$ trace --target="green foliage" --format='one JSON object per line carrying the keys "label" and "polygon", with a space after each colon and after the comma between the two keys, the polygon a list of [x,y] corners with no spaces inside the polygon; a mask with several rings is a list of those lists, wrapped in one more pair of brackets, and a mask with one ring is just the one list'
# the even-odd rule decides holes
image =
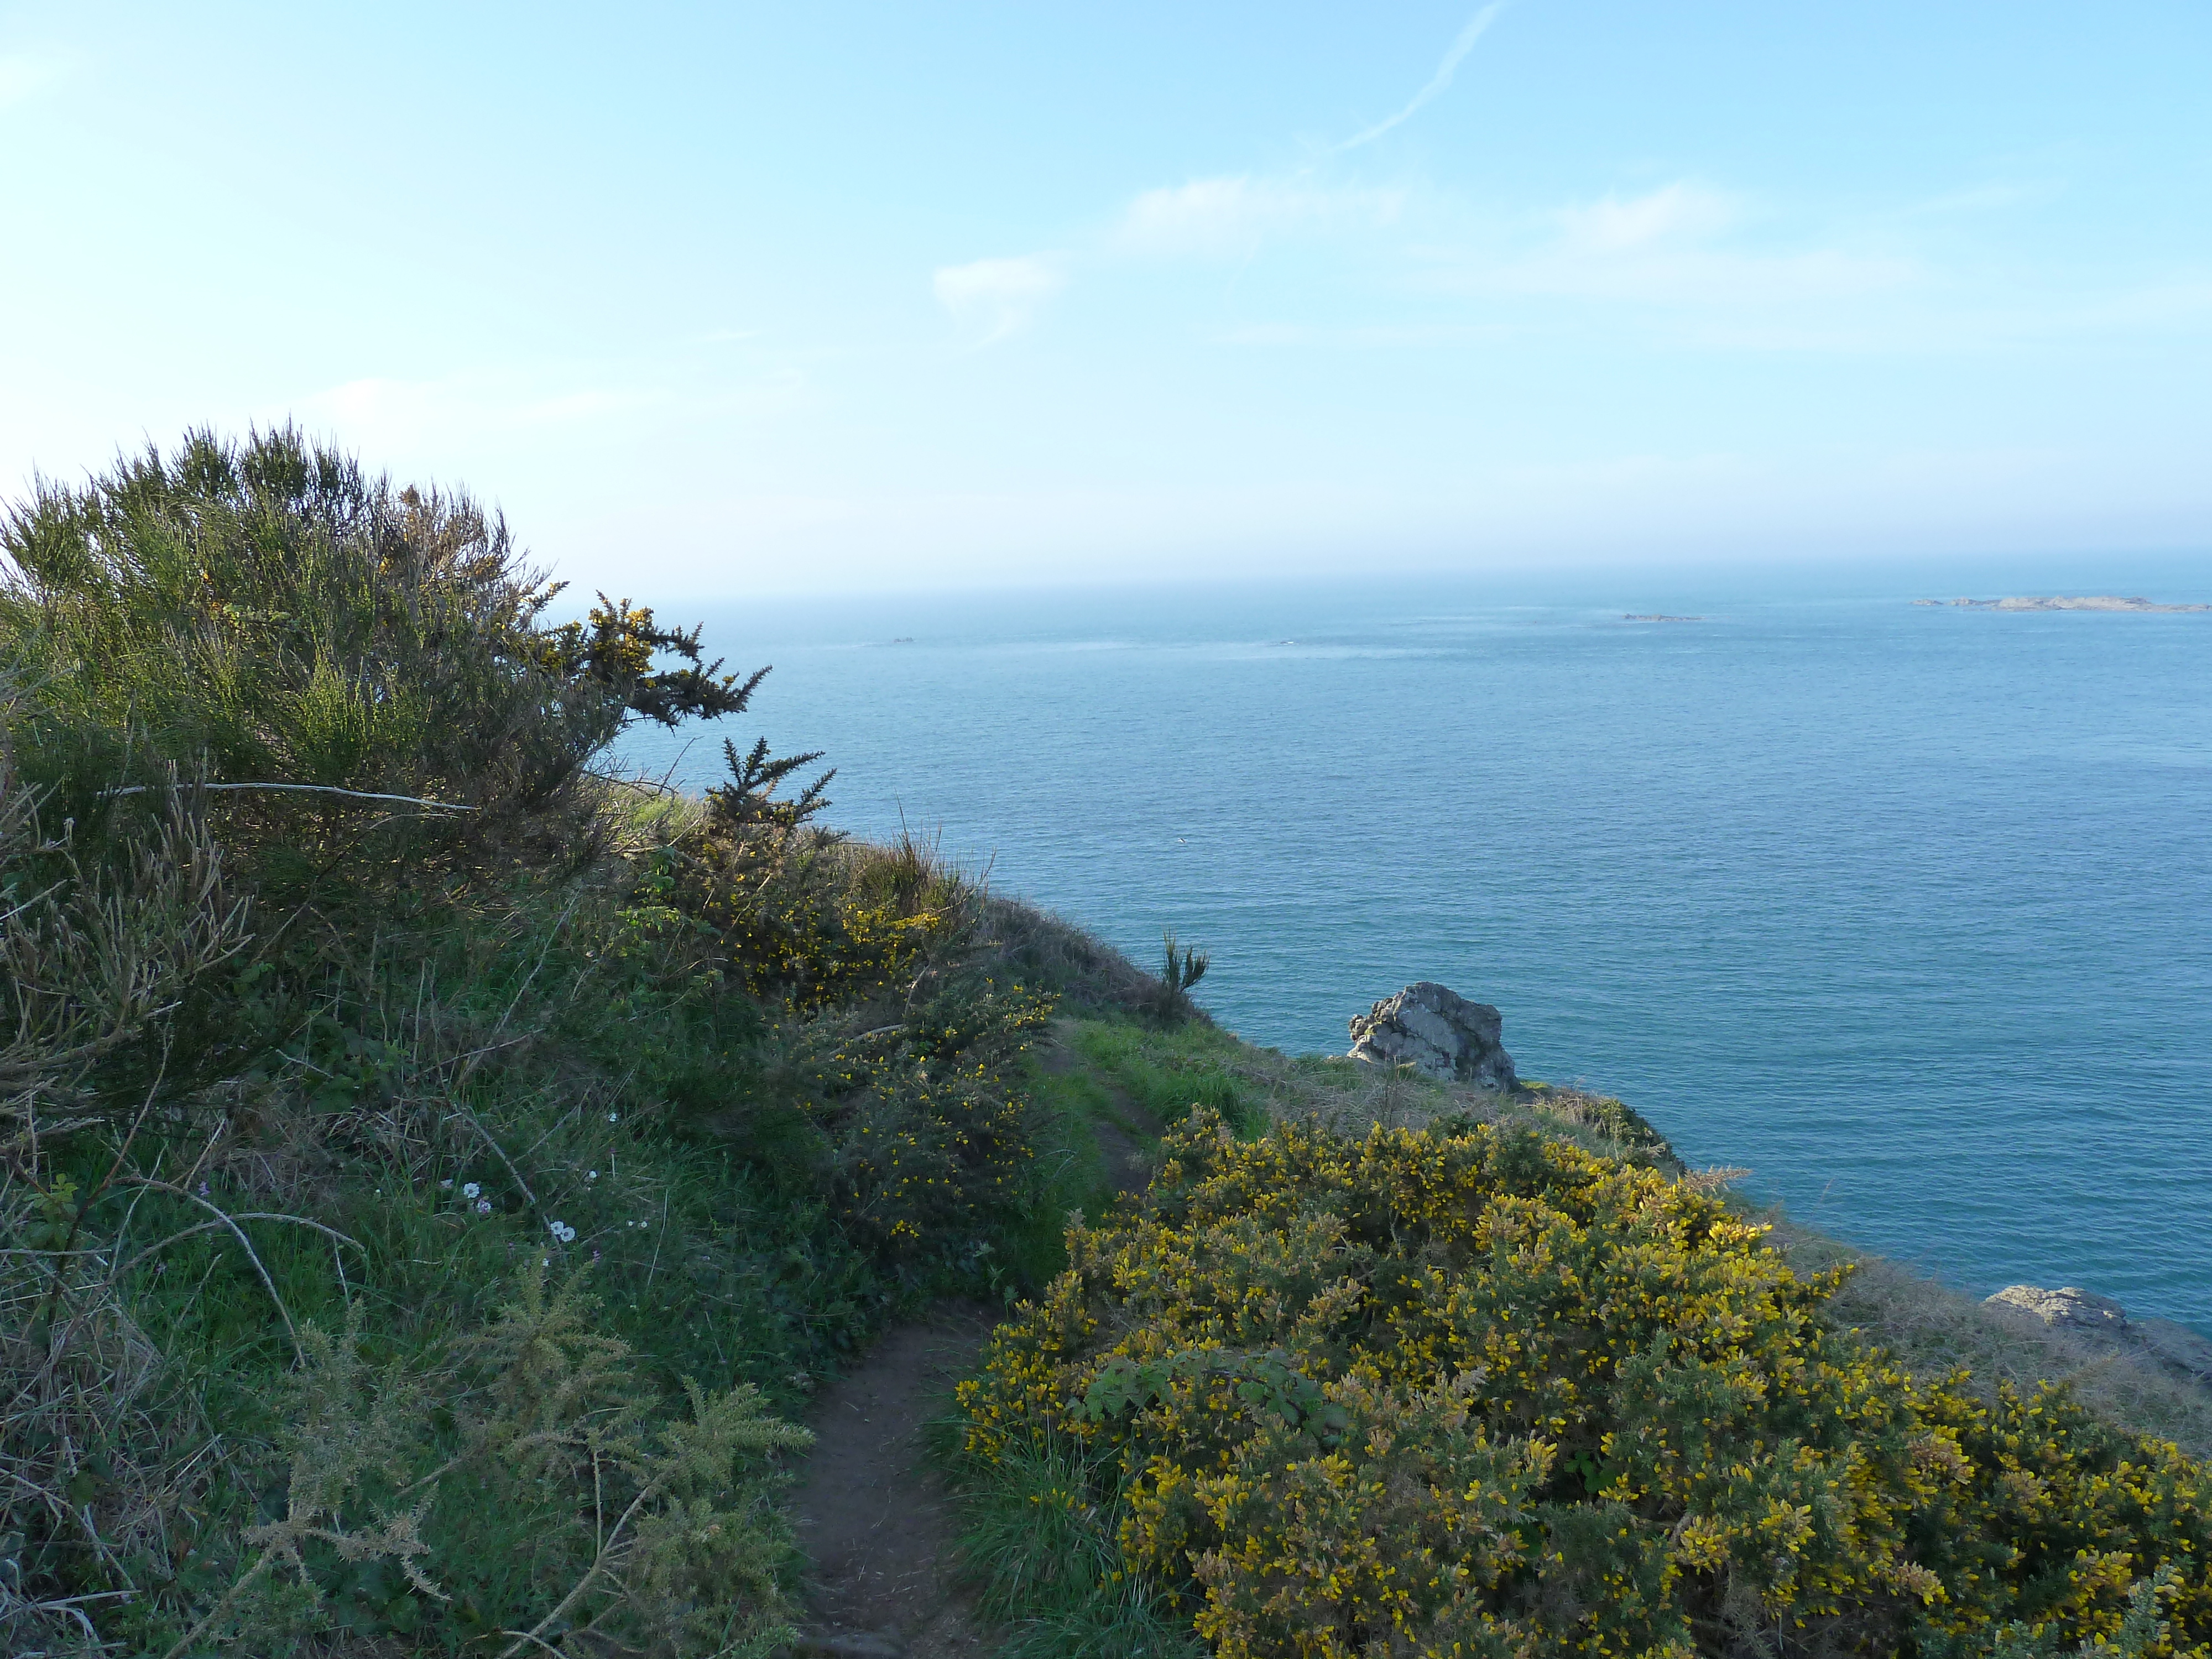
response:
{"label": "green foliage", "polygon": [[[410,1636],[435,1620],[461,1633],[504,1638],[507,1655],[574,1632],[672,1656],[763,1650],[789,1635],[775,1569],[792,1547],[760,1481],[739,1482],[739,1468],[774,1451],[802,1449],[811,1437],[764,1413],[758,1391],[744,1384],[714,1397],[687,1382],[688,1416],[659,1417],[656,1395],[638,1387],[626,1345],[597,1332],[574,1279],[549,1294],[541,1266],[521,1270],[514,1298],[481,1335],[375,1372],[362,1357],[359,1314],[336,1340],[307,1326],[304,1367],[284,1382],[287,1407],[277,1437],[289,1461],[283,1515],[244,1532],[252,1562],[169,1650],[173,1657],[226,1634],[267,1652],[329,1627]],[[488,1573],[486,1511],[531,1522],[531,1575],[543,1589],[513,1609]],[[501,1623],[533,1603],[551,1603],[523,1635]],[[443,1425],[425,1407],[448,1396],[467,1403]],[[429,1562],[442,1564],[446,1586],[428,1576]]]}
{"label": "green foliage", "polygon": [[971,1484],[965,1494],[969,1525],[961,1540],[962,1560],[978,1584],[981,1612],[1009,1632],[1005,1659],[1123,1659],[1141,1654],[1161,1659],[1198,1659],[1203,1650],[1181,1618],[1142,1577],[1129,1573],[1115,1539],[1122,1509],[1111,1471],[1097,1468],[1092,1449],[1066,1436],[1046,1434],[1011,1443],[988,1468],[969,1471]]}
{"label": "green foliage", "polygon": [[1234,1037],[1207,1024],[1195,1022],[1164,1027],[1122,1019],[1086,1020],[1076,1028],[1073,1041],[1079,1054],[1164,1124],[1179,1124],[1197,1107],[1216,1114],[1243,1136],[1256,1136],[1264,1132],[1269,1120],[1263,1103],[1231,1066],[1240,1046]]}
{"label": "green foliage", "polygon": [[889,1315],[940,1292],[1012,1290],[1053,1191],[1036,1166],[1021,1053],[1048,1006],[994,969],[981,892],[921,842],[863,848],[815,825],[823,782],[786,800],[777,788],[801,764],[731,747],[732,781],[704,803],[665,799],[592,772],[622,723],[737,713],[757,686],[705,661],[698,637],[605,597],[583,623],[543,625],[554,590],[522,566],[504,527],[460,496],[404,491],[284,431],[234,445],[198,435],[76,490],[48,489],[7,517],[0,608],[0,1648],[134,1651],[765,1654],[794,1571],[775,1461],[799,1443],[782,1419]]}
{"label": "green foliage", "polygon": [[1164,961],[1161,976],[1164,988],[1170,998],[1184,994],[1205,975],[1210,964],[1210,956],[1196,951],[1194,947],[1183,947],[1179,953],[1176,938],[1172,930],[1164,933]]}
{"label": "green foliage", "polygon": [[[21,777],[0,738],[0,1143],[34,1146],[42,1124],[48,1133],[73,1120],[82,1125],[131,1108],[177,1054],[180,1012],[204,1005],[206,986],[246,947],[246,907],[228,892],[222,852],[201,821],[171,795],[126,843],[107,847],[67,819],[56,825]],[[21,707],[10,688],[0,684],[0,735]]]}
{"label": "green foliage", "polygon": [[[194,433],[168,457],[151,449],[77,489],[47,484],[0,520],[0,648],[27,700],[9,735],[27,781],[54,796],[52,815],[89,826],[159,800],[176,778],[225,791],[223,837],[264,884],[360,884],[374,871],[393,892],[461,854],[497,845],[563,800],[586,764],[634,714],[665,721],[741,712],[753,688],[701,663],[697,635],[656,625],[650,611],[603,601],[586,623],[545,629],[539,618],[560,590],[525,565],[504,524],[463,495],[399,489],[286,428],[234,443]],[[456,810],[400,811],[358,794],[428,799]],[[655,670],[656,653],[673,653],[678,667]]]}
{"label": "green foliage", "polygon": [[878,1001],[910,1008],[923,988],[943,983],[951,963],[969,954],[981,896],[941,861],[934,847],[907,836],[888,848],[857,848],[813,823],[831,774],[825,773],[795,798],[780,800],[775,792],[791,770],[817,757],[806,754],[770,760],[758,744],[748,755],[725,745],[732,780],[709,792],[697,823],[663,849],[655,872],[674,906],[714,939],[720,966],[757,999],[782,1003],[803,1015],[840,1004]]}
{"label": "green foliage", "polygon": [[1503,1653],[1889,1653],[1957,1656],[2130,1643],[2143,1653],[2212,1652],[2212,1591],[2196,1566],[2212,1551],[2212,1478],[2166,1444],[2126,1437],[2056,1392],[1975,1400],[1953,1379],[1916,1382],[1824,1316],[1832,1281],[1802,1279],[1722,1202],[1684,1182],[1527,1133],[1481,1126],[1372,1133],[1362,1141],[1291,1126],[1246,1142],[1202,1113],[1176,1132],[1146,1206],[1102,1228],[1071,1231],[1069,1271],[997,1334],[982,1375],[961,1391],[976,1480],[1062,1443],[1066,1509],[1163,1595],[1221,1656]]}

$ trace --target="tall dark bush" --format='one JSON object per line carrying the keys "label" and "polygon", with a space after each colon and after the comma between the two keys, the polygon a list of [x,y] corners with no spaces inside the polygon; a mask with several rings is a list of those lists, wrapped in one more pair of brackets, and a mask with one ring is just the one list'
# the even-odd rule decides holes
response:
{"label": "tall dark bush", "polygon": [[[602,599],[587,622],[550,628],[542,619],[561,589],[526,562],[501,518],[461,493],[401,488],[287,427],[235,441],[196,432],[167,456],[153,448],[77,488],[46,483],[0,520],[0,642],[28,705],[11,735],[23,773],[81,823],[178,776],[224,792],[228,839],[308,852],[349,846],[372,823],[410,830],[375,844],[385,855],[425,842],[485,842],[521,816],[544,813],[631,717],[676,721],[741,711],[759,675],[742,684],[702,660],[697,635],[659,627],[650,611]],[[362,799],[400,795],[438,808]]]}

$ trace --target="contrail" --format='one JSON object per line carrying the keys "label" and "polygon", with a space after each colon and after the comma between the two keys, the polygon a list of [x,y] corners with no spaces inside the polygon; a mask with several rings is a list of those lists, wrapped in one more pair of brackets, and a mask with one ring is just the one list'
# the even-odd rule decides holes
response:
{"label": "contrail", "polygon": [[1453,42],[1431,78],[1405,106],[1383,120],[1334,148],[1338,154],[1370,143],[1410,118],[1449,87],[1459,64],[1504,7],[1505,0],[1495,0],[1474,15]]}

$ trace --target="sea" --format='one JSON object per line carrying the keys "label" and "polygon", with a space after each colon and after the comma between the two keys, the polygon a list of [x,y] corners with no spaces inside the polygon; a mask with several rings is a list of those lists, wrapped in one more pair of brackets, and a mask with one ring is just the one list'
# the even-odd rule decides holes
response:
{"label": "sea", "polygon": [[2000,613],[1914,600],[2065,592],[2212,602],[2212,557],[2157,557],[1420,574],[1377,566],[1358,578],[668,605],[736,668],[774,665],[748,714],[716,727],[631,732],[627,763],[696,790],[723,776],[722,738],[823,753],[835,823],[865,837],[921,833],[994,886],[1066,915],[1151,966],[1168,931],[1211,957],[1197,1000],[1244,1038],[1291,1053],[1342,1053],[1348,1018],[1419,979],[1497,1006],[1521,1074],[1617,1094],[1650,1120],[1692,1164],[1747,1168],[1741,1191],[1977,1296],[2016,1283],[2077,1285],[2212,1333],[2212,614]]}

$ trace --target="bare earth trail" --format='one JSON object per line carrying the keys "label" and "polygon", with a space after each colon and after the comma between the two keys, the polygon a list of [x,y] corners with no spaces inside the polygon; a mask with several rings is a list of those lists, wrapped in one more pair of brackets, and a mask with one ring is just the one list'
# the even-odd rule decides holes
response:
{"label": "bare earth trail", "polygon": [[927,1424],[946,1409],[952,1386],[972,1369],[995,1318],[983,1304],[940,1306],[927,1320],[887,1332],[860,1366],[825,1390],[812,1425],[817,1437],[795,1498],[800,1541],[812,1560],[808,1596],[811,1631],[797,1651],[838,1659],[946,1659],[988,1653],[990,1648],[951,1571],[957,1525],[942,1477],[924,1455]]}
{"label": "bare earth trail", "polygon": [[[957,1520],[942,1476],[926,1455],[927,1425],[948,1411],[955,1382],[971,1372],[1000,1314],[984,1304],[946,1304],[923,1320],[886,1333],[859,1366],[824,1390],[811,1425],[817,1437],[793,1502],[802,1546],[811,1559],[805,1630],[794,1652],[823,1659],[982,1659],[997,1645],[956,1577]],[[1118,1191],[1139,1191],[1150,1180],[1152,1162],[1136,1137],[1103,1119],[1091,1124]],[[1076,1069],[1076,1057],[1056,1042],[1039,1051],[1043,1070],[1058,1075]],[[1115,1093],[1115,1115],[1156,1133],[1158,1127],[1138,1103]]]}

